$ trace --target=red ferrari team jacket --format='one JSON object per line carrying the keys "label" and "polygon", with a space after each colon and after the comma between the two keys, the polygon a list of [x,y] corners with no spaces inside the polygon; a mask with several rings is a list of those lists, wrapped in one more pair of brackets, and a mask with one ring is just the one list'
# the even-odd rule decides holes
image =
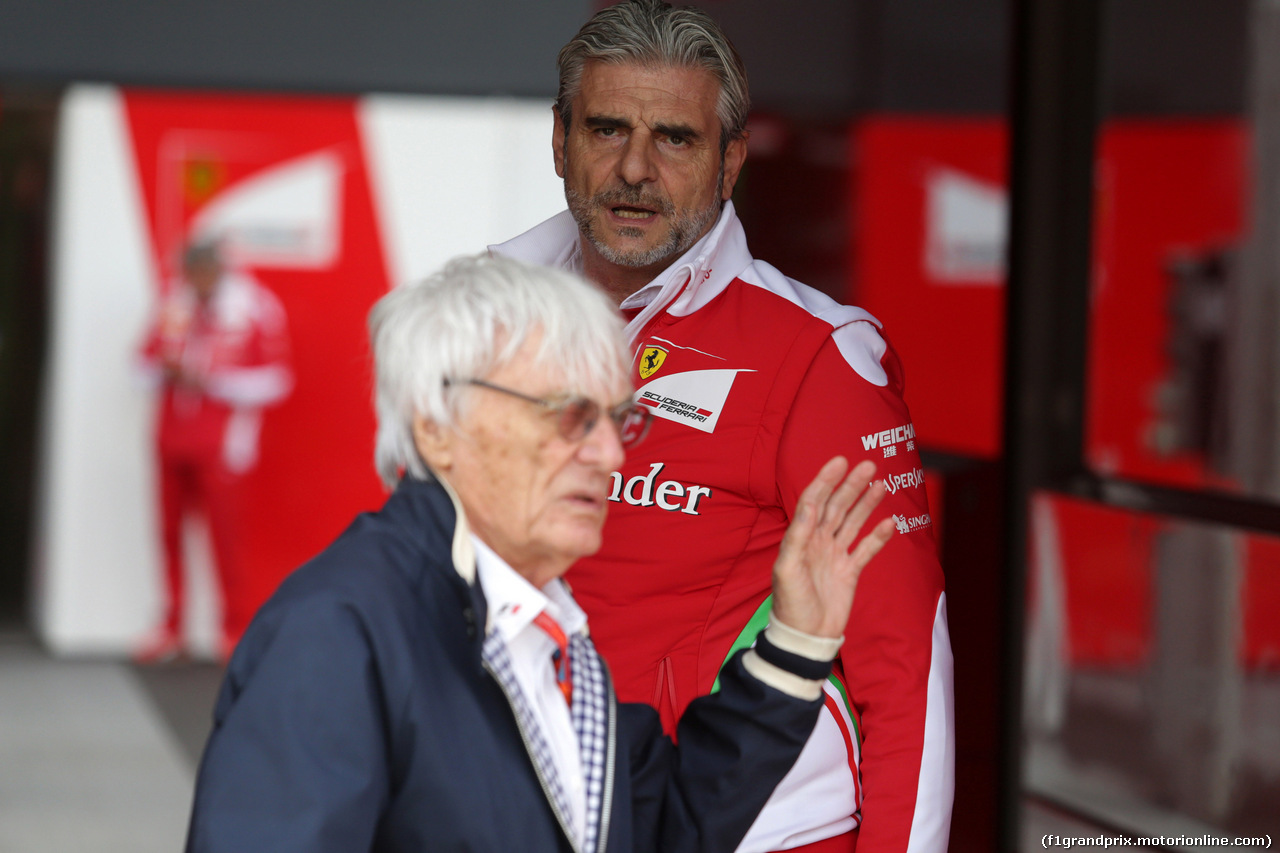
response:
{"label": "red ferrari team jacket", "polygon": [[[892,513],[898,532],[862,575],[836,676],[828,684],[825,712],[799,761],[777,790],[739,850],[748,852],[786,849],[856,830],[858,852],[946,851],[954,786],[952,667],[942,571],[938,563],[914,427],[904,401],[902,369],[873,315],[844,305],[752,258],[731,202],[712,231],[647,286],[623,303],[624,310],[642,307],[626,329],[635,348],[632,378],[637,399],[656,416],[649,435],[614,476],[602,551],[576,564],[567,577],[589,617],[594,641],[613,669],[619,698],[654,704],[669,732],[690,700],[715,689],[719,670],[734,649],[749,644],[767,621],[773,561],[801,491],[830,457],[874,460],[889,492],[871,522]],[[491,251],[570,270],[579,268],[578,229],[567,211]]]}
{"label": "red ferrari team jacket", "polygon": [[[209,303],[202,306],[191,288],[179,280],[173,283],[159,307],[139,354],[138,365],[145,381],[161,390],[158,438],[161,455],[223,465],[232,473],[243,473],[255,465],[258,453],[258,438],[262,408],[280,402],[290,391],[293,383],[286,316],[277,297],[243,272],[226,272],[220,279]],[[163,381],[163,364],[176,363],[197,382],[195,387],[182,387]]]}

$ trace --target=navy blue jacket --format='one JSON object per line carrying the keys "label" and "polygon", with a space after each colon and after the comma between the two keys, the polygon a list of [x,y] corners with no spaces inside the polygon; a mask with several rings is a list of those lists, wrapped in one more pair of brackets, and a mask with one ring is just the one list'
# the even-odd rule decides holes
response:
{"label": "navy blue jacket", "polygon": [[[380,511],[362,515],[324,552],[292,574],[259,612],[231,661],[215,710],[215,725],[201,762],[187,846],[189,853],[319,853],[343,851],[490,851],[494,853],[576,852],[553,812],[523,742],[511,706],[480,660],[486,610],[480,585],[463,580],[451,558],[457,513],[439,484],[405,480]],[[678,749],[661,731],[657,715],[649,706],[618,704],[612,737],[617,739],[600,853],[734,850],[774,787],[799,755],[822,703],[797,700],[763,684],[745,671],[739,654],[722,676],[720,693],[694,701],[680,722]]]}

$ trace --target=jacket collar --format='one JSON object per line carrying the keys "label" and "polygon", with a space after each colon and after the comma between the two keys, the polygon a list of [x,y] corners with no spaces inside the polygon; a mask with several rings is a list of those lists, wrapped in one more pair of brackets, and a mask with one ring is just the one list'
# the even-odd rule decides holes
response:
{"label": "jacket collar", "polygon": [[451,555],[454,569],[470,586],[476,583],[476,558],[468,523],[464,510],[456,493],[448,482],[437,474],[435,479],[447,494],[454,510],[455,520],[451,540]]}
{"label": "jacket collar", "polygon": [[527,262],[555,268],[571,270],[580,265],[577,261],[579,230],[569,210],[565,210],[518,236],[501,244],[490,245],[488,249],[492,253],[509,257]]}
{"label": "jacket collar", "polygon": [[416,531],[426,552],[438,554],[443,548],[448,547],[452,569],[467,590],[483,622],[482,636],[490,630],[490,620],[482,589],[477,581],[475,552],[466,516],[458,497],[448,482],[438,476],[431,480],[420,480],[404,476],[384,509],[394,515],[408,516],[402,523]]}

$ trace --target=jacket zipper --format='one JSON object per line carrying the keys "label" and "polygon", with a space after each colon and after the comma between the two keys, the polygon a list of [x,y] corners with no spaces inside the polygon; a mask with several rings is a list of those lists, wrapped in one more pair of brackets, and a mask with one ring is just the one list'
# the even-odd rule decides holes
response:
{"label": "jacket zipper", "polygon": [[597,844],[595,853],[604,853],[607,846],[609,825],[612,808],[612,796],[614,788],[617,729],[617,704],[616,695],[612,687],[611,675],[603,658],[598,657],[604,678],[608,704],[608,719],[607,742],[605,764],[604,789],[602,793],[601,815],[597,835]]}
{"label": "jacket zipper", "polygon": [[[530,761],[533,765],[545,798],[550,805],[566,837],[575,853],[583,853],[578,841],[570,828],[567,816],[563,814],[557,801],[549,789],[545,779],[536,761]],[[502,691],[510,707],[527,754],[532,759],[534,753],[531,741],[524,724],[516,712],[512,698],[492,667],[488,662],[482,659],[482,665]]]}

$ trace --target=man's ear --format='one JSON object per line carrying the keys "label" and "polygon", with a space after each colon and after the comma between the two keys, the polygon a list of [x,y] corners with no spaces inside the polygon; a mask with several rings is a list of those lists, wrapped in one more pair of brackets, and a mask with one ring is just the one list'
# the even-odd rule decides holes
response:
{"label": "man's ear", "polygon": [[553,125],[553,154],[556,173],[560,178],[564,178],[564,153],[567,131],[564,121],[557,107],[553,107],[554,120]]}
{"label": "man's ear", "polygon": [[423,461],[434,471],[445,473],[451,468],[453,460],[453,431],[442,428],[435,422],[426,419],[419,415],[415,415],[412,422],[412,433],[415,446]]}
{"label": "man's ear", "polygon": [[745,136],[731,140],[727,145],[724,156],[724,178],[722,196],[722,202],[730,199],[746,158],[747,152],[747,141]]}

